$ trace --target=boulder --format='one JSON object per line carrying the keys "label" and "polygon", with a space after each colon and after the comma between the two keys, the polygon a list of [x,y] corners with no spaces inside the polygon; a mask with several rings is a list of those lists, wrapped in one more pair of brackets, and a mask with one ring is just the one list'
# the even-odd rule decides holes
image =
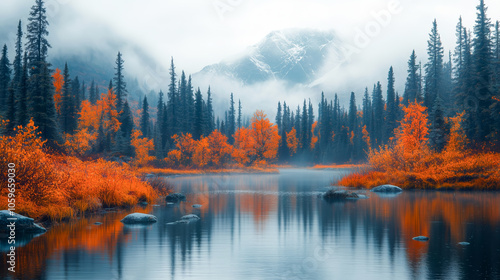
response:
{"label": "boulder", "polygon": [[11,229],[7,226],[14,222],[15,230],[16,234],[37,234],[46,232],[46,229],[39,225],[35,223],[33,219],[28,217],[23,216],[15,213],[8,210],[0,210],[0,233],[8,233]]}
{"label": "boulder", "polygon": [[356,193],[348,192],[344,190],[339,190],[331,189],[333,190],[328,190],[323,196],[324,199],[331,200],[337,200],[352,199],[356,199],[360,198],[358,194]]}
{"label": "boulder", "polygon": [[100,222],[95,222],[94,225],[102,225],[102,223]]}
{"label": "boulder", "polygon": [[128,215],[120,221],[125,224],[145,224],[156,223],[157,221],[157,217],[153,215],[146,214],[140,213],[133,213]]}
{"label": "boulder", "polygon": [[166,201],[169,202],[176,202],[185,201],[186,199],[185,195],[184,195],[180,193],[172,193],[174,194],[170,194],[166,197]]}
{"label": "boulder", "polygon": [[387,184],[385,185],[378,186],[370,190],[373,192],[388,193],[395,193],[404,191],[400,188],[396,186]]}
{"label": "boulder", "polygon": [[180,220],[178,221],[167,223],[167,225],[172,225],[183,224],[187,224],[190,222],[187,220]]}
{"label": "boulder", "polygon": [[414,237],[411,239],[418,241],[428,241],[429,239],[428,237],[424,236],[416,236],[418,237]]}
{"label": "boulder", "polygon": [[191,206],[194,208],[200,208],[203,206],[199,204],[195,204]]}
{"label": "boulder", "polygon": [[458,245],[465,246],[467,246],[471,244],[468,242],[459,242]]}
{"label": "boulder", "polygon": [[181,220],[192,221],[196,221],[200,219],[197,215],[193,214],[190,214],[186,215],[182,217],[181,216]]}

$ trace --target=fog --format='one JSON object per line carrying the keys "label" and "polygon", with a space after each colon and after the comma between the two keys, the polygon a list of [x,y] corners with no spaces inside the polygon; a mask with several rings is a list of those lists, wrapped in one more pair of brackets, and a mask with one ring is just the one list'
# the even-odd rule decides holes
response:
{"label": "fog", "polygon": [[[289,28],[311,28],[336,31],[348,50],[344,60],[328,63],[320,71],[323,77],[315,87],[302,86],[288,87],[279,82],[272,82],[249,87],[240,86],[237,82],[222,79],[209,81],[216,94],[223,98],[219,103],[226,102],[231,91],[242,100],[247,111],[259,108],[274,111],[278,100],[287,99],[292,106],[305,98],[318,98],[323,90],[330,99],[336,91],[343,98],[343,104],[347,103],[346,97],[352,91],[356,92],[359,104],[365,87],[371,88],[375,82],[381,81],[385,91],[388,68],[394,66],[397,90],[402,93],[406,76],[406,63],[412,50],[416,50],[419,61],[426,62],[426,46],[433,19],[437,19],[445,53],[455,48],[455,26],[461,14],[466,27],[473,28],[478,1],[464,0],[400,0],[355,0],[351,1],[329,0],[296,1],[284,0],[216,0],[164,1],[156,0],[134,1],[130,0],[88,1],[46,0],[50,32],[49,41],[53,47],[49,52],[49,58],[74,54],[85,56],[90,50],[108,55],[111,66],[117,51],[121,51],[125,60],[126,74],[131,78],[137,78],[144,91],[167,89],[170,58],[174,57],[178,71],[183,69],[188,73],[196,73],[206,66],[240,54],[249,46],[256,44],[271,31]],[[12,60],[17,22],[22,18],[24,31],[30,7],[35,1],[2,0],[0,4],[0,43],[7,43]],[[500,19],[500,1],[487,0],[488,16],[494,20]],[[208,81],[194,81],[195,87],[200,86],[205,94]]]}

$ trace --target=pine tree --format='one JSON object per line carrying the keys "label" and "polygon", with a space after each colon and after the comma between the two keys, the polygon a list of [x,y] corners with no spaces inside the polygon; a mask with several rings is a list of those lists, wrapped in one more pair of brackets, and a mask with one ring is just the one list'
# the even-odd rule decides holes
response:
{"label": "pine tree", "polygon": [[127,94],[126,83],[124,80],[124,77],[123,73],[124,65],[123,67],[124,60],[122,59],[122,55],[119,51],[115,62],[115,75],[113,79],[114,83],[114,88],[117,99],[117,110],[119,113],[122,109],[122,107],[123,103],[126,98]]}
{"label": "pine tree", "polygon": [[0,60],[0,115],[7,111],[7,105],[9,97],[9,88],[11,80],[11,71],[10,64],[7,53],[7,47],[8,46],[4,45],[2,50],[2,54]]}
{"label": "pine tree", "polygon": [[310,140],[309,135],[310,131],[308,123],[309,118],[308,117],[308,109],[305,98],[304,100],[302,109],[301,126],[301,142],[303,150],[308,150],[308,149],[310,145]]}
{"label": "pine tree", "polygon": [[395,87],[394,85],[395,81],[393,68],[391,65],[388,75],[387,101],[386,117],[385,126],[386,130],[385,132],[384,141],[387,143],[390,138],[394,136],[394,130],[397,126],[397,112],[395,91]]}
{"label": "pine tree", "polygon": [[240,98],[238,101],[238,113],[237,124],[237,128],[241,128],[242,126],[242,106]]}
{"label": "pine tree", "polygon": [[9,121],[6,126],[6,128],[7,134],[12,135],[14,134],[14,130],[17,124],[16,121],[16,116],[15,95],[15,90],[11,87],[9,87],[9,91],[8,89],[9,94],[7,102],[7,110],[6,117]]}
{"label": "pine tree", "polygon": [[421,76],[418,71],[419,67],[416,62],[417,58],[414,49],[408,62],[408,74],[405,86],[405,90],[403,96],[403,103],[406,107],[411,102],[415,101],[420,102],[422,101],[421,88],[420,86],[421,82]]}
{"label": "pine tree", "polygon": [[62,132],[70,134],[76,129],[76,111],[75,100],[73,95],[71,86],[72,82],[70,78],[68,67],[66,62],[63,74],[64,80],[64,84],[62,89],[61,110],[60,121]]}
{"label": "pine tree", "polygon": [[71,92],[74,102],[75,111],[78,112],[80,111],[81,99],[81,97],[80,84],[79,79],[77,75],[73,80],[72,83],[72,87]]}
{"label": "pine tree", "polygon": [[490,109],[492,102],[491,82],[492,80],[492,48],[490,39],[491,33],[491,20],[486,16],[487,8],[484,3],[484,0],[480,0],[480,3],[477,7],[477,16],[476,23],[474,27],[473,52],[472,56],[474,65],[473,79],[476,86],[476,96],[477,100],[476,121],[477,125],[475,134],[473,138],[477,143],[485,142],[487,137],[491,132],[491,127],[492,123]]}
{"label": "pine tree", "polygon": [[81,101],[86,100],[87,100],[86,93],[87,88],[85,82],[86,81],[82,81],[82,86],[80,91],[81,95]]}
{"label": "pine tree", "polygon": [[170,139],[169,137],[179,133],[179,125],[178,121],[179,121],[178,117],[179,117],[178,113],[179,107],[177,96],[177,86],[175,68],[173,58],[171,60],[170,75],[170,79],[169,90],[167,94],[168,98],[167,105],[167,120],[169,134],[167,138]]}
{"label": "pine tree", "polygon": [[373,139],[376,146],[382,145],[383,141],[384,117],[384,111],[385,103],[383,99],[382,88],[381,83],[378,81],[374,88],[372,96],[373,116]]}
{"label": "pine tree", "polygon": [[365,88],[365,91],[363,101],[363,108],[362,106],[363,114],[363,125],[366,126],[368,131],[372,131],[372,118],[371,120],[372,112],[372,105],[371,100],[369,94],[368,88]]}
{"label": "pine tree", "polygon": [[440,36],[437,29],[437,22],[438,21],[434,20],[432,29],[429,35],[428,45],[427,52],[429,57],[428,59],[428,63],[425,64],[425,84],[424,101],[424,105],[428,108],[432,108],[435,99],[438,93],[442,90],[443,62],[443,49],[441,41]]}
{"label": "pine tree", "polygon": [[446,144],[446,139],[447,131],[446,124],[444,118],[444,111],[442,107],[442,100],[439,93],[434,102],[434,105],[432,111],[432,115],[431,128],[429,132],[429,144],[435,151],[440,152],[443,150]]}
{"label": "pine tree", "polygon": [[198,88],[195,95],[195,105],[194,120],[193,139],[198,140],[200,139],[203,134],[204,123],[203,118],[204,113],[203,110],[203,100],[201,92],[199,88]]}
{"label": "pine tree", "polygon": [[230,98],[230,106],[228,114],[226,123],[227,129],[228,142],[233,145],[234,140],[233,136],[235,132],[236,117],[235,110],[235,105],[233,93],[231,93]]}
{"label": "pine tree", "polygon": [[97,101],[98,97],[98,92],[97,85],[96,85],[94,80],[93,79],[89,90],[89,100],[92,105],[95,105]]}
{"label": "pine tree", "polygon": [[[283,129],[282,122],[282,111],[281,102],[278,102],[277,112],[275,120],[275,124],[278,126],[278,130],[280,134]],[[283,139],[282,140],[283,142]]]}
{"label": "pine tree", "polygon": [[150,119],[149,110],[149,105],[147,100],[147,96],[144,96],[144,98],[142,104],[142,108],[140,124],[140,128],[144,137],[148,137],[149,139],[149,123]]}
{"label": "pine tree", "polygon": [[186,97],[185,95],[186,100],[185,104],[186,108],[185,107],[186,113],[186,131],[189,132],[193,133],[194,125],[194,120],[195,102],[195,98],[193,89],[192,84],[192,80],[191,75],[189,75],[186,87]]}
{"label": "pine tree", "polygon": [[207,121],[206,119],[207,127],[206,125],[207,129],[205,132],[205,135],[209,135],[215,128],[215,124],[213,108],[212,101],[210,85],[207,92],[207,111],[206,115]]}
{"label": "pine tree", "polygon": [[124,142],[120,152],[121,152],[126,155],[131,155],[133,149],[132,148],[131,144],[132,132],[134,128],[133,115],[131,110],[127,99],[125,97],[125,103],[124,101],[122,112],[119,116],[120,118],[119,120],[121,124],[120,128],[121,130]]}
{"label": "pine tree", "polygon": [[21,21],[19,21],[17,33],[17,38],[15,48],[15,53],[16,51],[15,57],[13,63],[13,67],[14,75],[11,86],[15,91],[16,96],[20,95],[19,94],[18,89],[19,91],[19,86],[21,82],[23,69],[23,57],[22,42],[22,38],[23,34],[21,26]]}
{"label": "pine tree", "polygon": [[24,126],[28,123],[29,119],[28,106],[28,82],[27,55],[25,54],[23,59],[23,63],[21,76],[19,84],[17,87],[17,124]]}

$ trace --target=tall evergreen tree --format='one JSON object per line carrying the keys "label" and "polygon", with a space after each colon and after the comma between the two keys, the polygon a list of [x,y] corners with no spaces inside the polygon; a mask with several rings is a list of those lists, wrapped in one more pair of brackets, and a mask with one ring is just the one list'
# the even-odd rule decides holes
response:
{"label": "tall evergreen tree", "polygon": [[19,91],[19,84],[21,83],[23,67],[23,57],[22,42],[22,38],[23,34],[21,24],[21,19],[18,24],[17,34],[17,38],[15,46],[15,57],[13,62],[13,66],[14,76],[12,81],[11,86],[15,91],[16,99],[19,94],[18,89]]}
{"label": "tall evergreen tree", "polygon": [[236,118],[234,97],[233,93],[231,93],[230,98],[230,107],[228,113],[226,124],[228,140],[231,145],[234,141],[233,135],[235,132],[235,130]]}
{"label": "tall evergreen tree", "polygon": [[113,77],[115,94],[116,94],[116,107],[118,112],[121,112],[123,103],[126,98],[127,94],[126,83],[124,80],[124,73],[123,75],[124,65],[123,67],[124,60],[122,59],[122,55],[119,51],[115,62],[115,76]]}
{"label": "tall evergreen tree", "polygon": [[422,101],[421,88],[420,83],[421,85],[421,76],[419,73],[419,67],[417,64],[417,57],[414,49],[408,62],[408,74],[405,86],[405,90],[403,96],[403,103],[406,107],[410,103],[415,101],[420,102]]}
{"label": "tall evergreen tree", "polygon": [[95,105],[98,99],[98,94],[97,87],[94,80],[93,79],[89,90],[89,102],[94,105]]}
{"label": "tall evergreen tree", "polygon": [[23,63],[21,77],[19,83],[17,87],[17,124],[24,126],[28,123],[29,119],[28,106],[28,76],[27,55],[25,54],[23,59]]}
{"label": "tall evergreen tree", "polygon": [[444,111],[441,105],[442,104],[442,100],[439,93],[434,102],[434,105],[432,109],[431,119],[431,128],[429,132],[429,142],[431,147],[438,152],[441,152],[444,148],[446,143],[446,139],[447,131],[446,124],[444,118]]}
{"label": "tall evergreen tree", "polygon": [[72,83],[72,87],[71,92],[74,103],[75,117],[80,110],[81,101],[81,97],[80,84],[78,76],[77,76],[73,79]]}
{"label": "tall evergreen tree", "polygon": [[72,93],[72,82],[70,78],[68,67],[66,62],[63,73],[64,83],[62,90],[61,107],[61,115],[59,115],[62,132],[70,134],[76,129],[76,112],[75,99]]}
{"label": "tall evergreen tree", "polygon": [[150,120],[149,109],[149,105],[147,100],[147,96],[144,96],[144,98],[142,104],[142,109],[140,123],[140,128],[144,137],[148,137],[149,139],[149,124]]}
{"label": "tall evergreen tree", "polygon": [[377,82],[374,88],[372,96],[373,116],[373,136],[372,138],[376,146],[377,147],[383,143],[384,116],[384,111],[385,103],[383,98],[381,82]]}
{"label": "tall evergreen tree", "polygon": [[43,0],[37,0],[32,7],[28,20],[26,50],[28,54],[28,68],[30,69],[29,90],[31,115],[35,124],[39,129],[43,138],[49,140],[48,144],[52,146],[56,141],[60,140],[57,127],[55,105],[53,97],[53,91],[52,80],[50,74],[49,65],[46,60],[48,50],[51,46],[48,42],[47,37],[49,33],[47,29],[49,24],[46,15],[46,10]]}
{"label": "tall evergreen tree", "polygon": [[425,65],[425,82],[424,101],[424,105],[429,108],[432,108],[435,99],[437,95],[442,89],[443,63],[443,58],[444,54],[440,36],[437,29],[437,22],[438,21],[434,20],[433,25],[431,32],[429,36],[427,51],[429,57],[428,61]]}
{"label": "tall evergreen tree", "polygon": [[207,121],[207,130],[204,134],[209,135],[215,128],[215,122],[213,109],[211,92],[210,85],[207,92],[207,103],[206,101],[207,107],[207,111],[206,115]]}
{"label": "tall evergreen tree", "polygon": [[240,98],[238,101],[238,113],[237,124],[237,128],[241,128],[242,126],[242,106]]}
{"label": "tall evergreen tree", "polygon": [[193,137],[195,140],[199,140],[203,134],[204,123],[203,116],[204,115],[203,108],[203,100],[201,92],[202,91],[198,88],[195,95],[195,103],[194,122]]}
{"label": "tall evergreen tree", "polygon": [[178,107],[177,90],[177,86],[175,68],[173,58],[171,60],[170,75],[170,79],[169,90],[167,94],[168,98],[167,105],[167,115],[168,132],[170,133],[167,138],[170,139],[169,137],[179,133],[178,112],[179,108]]}
{"label": "tall evergreen tree", "polygon": [[474,65],[474,73],[473,77],[476,91],[477,104],[476,117],[476,131],[473,140],[479,143],[484,142],[491,132],[491,127],[492,123],[490,109],[492,102],[491,82],[492,80],[492,49],[490,37],[491,35],[491,20],[486,16],[487,8],[483,0],[480,0],[480,3],[477,7],[477,16],[476,23],[474,27],[473,52],[472,56]]}
{"label": "tall evergreen tree", "polygon": [[7,47],[8,46],[4,45],[2,50],[2,54],[0,60],[0,114],[6,113],[7,109],[7,105],[9,97],[9,90],[11,79],[11,71],[10,64],[7,53]]}
{"label": "tall evergreen tree", "polygon": [[388,77],[387,100],[386,118],[385,125],[386,130],[384,134],[386,144],[390,138],[394,136],[394,130],[397,126],[397,111],[396,102],[395,87],[394,85],[395,81],[393,67],[391,66],[389,70]]}

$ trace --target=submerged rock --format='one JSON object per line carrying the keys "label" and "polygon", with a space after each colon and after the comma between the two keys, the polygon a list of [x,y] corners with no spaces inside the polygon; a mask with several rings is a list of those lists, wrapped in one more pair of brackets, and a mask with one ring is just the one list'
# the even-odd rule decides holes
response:
{"label": "submerged rock", "polygon": [[194,214],[189,214],[187,215],[186,215],[182,217],[181,216],[181,220],[190,221],[188,222],[192,221],[196,221],[200,219],[201,218]]}
{"label": "submerged rock", "polygon": [[143,224],[156,223],[157,221],[157,217],[153,215],[146,214],[140,213],[133,213],[128,215],[120,221],[125,224]]}
{"label": "submerged rock", "polygon": [[387,184],[385,185],[378,186],[370,190],[373,192],[388,193],[395,193],[404,191],[400,188],[396,186]]}
{"label": "submerged rock", "polygon": [[37,234],[46,232],[46,229],[39,225],[35,223],[33,219],[28,217],[23,216],[15,213],[8,210],[0,210],[0,233],[7,233],[11,231],[11,227],[7,227],[13,223],[12,229],[15,230],[16,234]]}
{"label": "submerged rock", "polygon": [[323,196],[324,199],[331,200],[335,200],[354,199],[358,199],[361,197],[356,193],[348,192],[344,190],[337,190],[331,189],[333,190],[328,190]]}
{"label": "submerged rock", "polygon": [[203,206],[199,204],[195,204],[191,206],[194,208],[200,208]]}
{"label": "submerged rock", "polygon": [[414,237],[411,239],[418,241],[428,241],[429,239],[428,237],[424,236],[416,236],[418,237]]}
{"label": "submerged rock", "polygon": [[166,201],[169,202],[176,202],[185,201],[186,199],[185,195],[184,195],[180,193],[172,193],[174,194],[170,194],[166,197]]}
{"label": "submerged rock", "polygon": [[141,201],[140,203],[139,201],[139,205],[143,206],[147,206],[148,204],[149,203],[145,201]]}
{"label": "submerged rock", "polygon": [[471,244],[468,242],[459,242],[458,245],[465,246],[467,246]]}
{"label": "submerged rock", "polygon": [[178,221],[167,223],[167,225],[171,225],[184,224],[188,224],[189,222],[189,220],[180,220]]}
{"label": "submerged rock", "polygon": [[100,222],[95,222],[94,225],[102,225],[102,223]]}

